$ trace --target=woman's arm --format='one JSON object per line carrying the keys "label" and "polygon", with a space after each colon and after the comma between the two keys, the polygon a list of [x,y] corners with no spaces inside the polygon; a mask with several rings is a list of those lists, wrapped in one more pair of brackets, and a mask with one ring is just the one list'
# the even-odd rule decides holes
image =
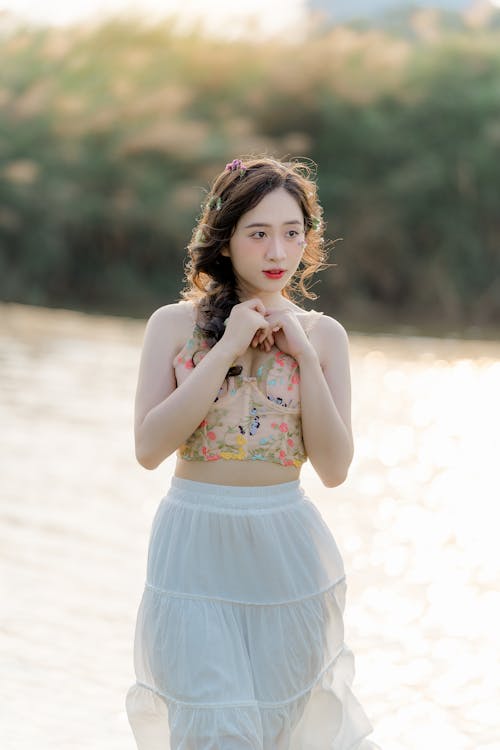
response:
{"label": "woman's arm", "polygon": [[299,354],[301,407],[303,437],[308,457],[325,486],[330,487],[338,486],[345,481],[354,452],[351,422],[351,392],[348,341],[347,333],[339,322],[327,316],[323,316],[316,324],[311,335],[315,345],[304,349],[303,353]]}
{"label": "woman's arm", "polygon": [[263,316],[264,308],[260,300],[252,299],[236,305],[231,312],[224,335],[207,353],[181,384],[177,386],[172,361],[185,341],[181,338],[186,329],[186,315],[191,312],[185,304],[167,305],[157,310],[150,318],[146,327],[140,364],[135,403],[135,446],[137,461],[146,468],[154,469],[180,446],[194,431],[209,411],[229,368],[237,357],[247,349],[256,331],[260,328],[267,332],[269,326]]}
{"label": "woman's arm", "polygon": [[135,403],[135,450],[137,459],[141,465],[148,469],[154,469],[189,437],[205,416],[216,396],[231,363],[232,355],[220,341],[211,349],[181,385],[177,388],[172,363],[180,345],[172,333],[176,326],[184,328],[179,309],[173,305],[160,308],[150,318],[146,327],[140,364]]}

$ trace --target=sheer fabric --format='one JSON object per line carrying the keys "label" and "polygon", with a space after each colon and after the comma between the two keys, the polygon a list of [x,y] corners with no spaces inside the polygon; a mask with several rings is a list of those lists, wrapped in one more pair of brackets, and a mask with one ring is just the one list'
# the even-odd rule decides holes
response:
{"label": "sheer fabric", "polygon": [[125,703],[139,750],[372,750],[377,746],[364,738],[373,730],[351,687],[354,675],[354,657],[344,640],[343,616],[346,588],[344,566],[336,542],[315,505],[306,496],[298,481],[266,487],[231,487],[173,478],[171,487],[157,509],[151,529],[146,583],[137,618],[134,652],[136,683],[130,687]]}

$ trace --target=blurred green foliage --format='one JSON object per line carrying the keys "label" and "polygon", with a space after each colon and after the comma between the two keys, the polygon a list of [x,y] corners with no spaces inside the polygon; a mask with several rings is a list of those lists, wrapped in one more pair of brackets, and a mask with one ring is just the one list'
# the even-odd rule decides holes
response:
{"label": "blurred green foliage", "polygon": [[299,40],[242,41],[230,44],[195,34],[179,36],[169,22],[147,27],[131,21],[110,21],[99,27],[64,30],[19,29],[3,33],[0,45],[0,294],[2,299],[136,315],[148,314],[158,305],[177,299],[182,280],[185,248],[211,178],[233,157],[263,151],[279,157],[306,156],[315,160],[330,240],[344,238],[332,246],[330,260],[337,265],[321,275],[316,290],[324,310],[363,326],[391,320],[486,326],[500,323],[500,32],[493,29],[446,31],[431,40],[398,38],[383,31],[335,27]]}

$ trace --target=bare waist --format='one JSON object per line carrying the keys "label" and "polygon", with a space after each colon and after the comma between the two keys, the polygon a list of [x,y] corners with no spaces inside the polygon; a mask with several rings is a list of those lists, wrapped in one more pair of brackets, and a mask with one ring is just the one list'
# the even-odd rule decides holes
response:
{"label": "bare waist", "polygon": [[200,461],[186,461],[177,456],[174,476],[199,482],[205,482],[222,485],[243,486],[271,485],[294,481],[300,478],[300,469],[294,466],[283,466],[276,463],[264,461],[237,461],[221,460],[212,462]]}

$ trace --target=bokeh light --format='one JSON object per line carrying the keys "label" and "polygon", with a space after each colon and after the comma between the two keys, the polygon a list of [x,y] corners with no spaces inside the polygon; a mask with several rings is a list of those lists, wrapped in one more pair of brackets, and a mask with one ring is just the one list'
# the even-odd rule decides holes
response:
{"label": "bokeh light", "polygon": [[[374,738],[384,750],[420,750],[424,747],[497,750],[500,689],[497,672],[500,623],[497,446],[500,346],[494,342],[351,334],[354,425],[357,452],[347,482],[334,490],[324,489],[308,463],[304,472],[304,486],[316,502],[339,544],[347,570],[346,640],[356,657],[355,690],[375,726]],[[122,700],[132,676],[132,641],[135,612],[142,589],[148,531],[155,509],[167,486],[173,465],[171,458],[156,472],[145,472],[134,463],[132,440],[133,395],[143,323],[5,305],[0,316],[0,413],[4,427],[0,437],[3,490],[0,524],[8,606],[0,633],[0,645],[9,658],[4,663],[4,732],[14,748],[44,750],[67,741],[76,750],[133,750]],[[31,706],[29,724],[24,721],[26,704]]]}

